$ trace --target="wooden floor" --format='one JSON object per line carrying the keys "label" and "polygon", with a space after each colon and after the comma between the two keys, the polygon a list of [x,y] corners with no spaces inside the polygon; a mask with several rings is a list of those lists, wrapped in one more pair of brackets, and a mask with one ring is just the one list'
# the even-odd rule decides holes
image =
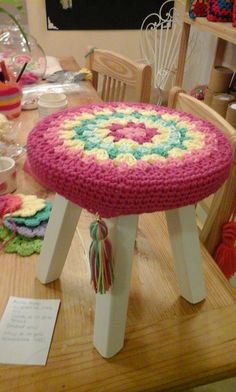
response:
{"label": "wooden floor", "polygon": [[207,282],[208,298],[204,303],[192,306],[179,297],[172,261],[164,214],[148,214],[140,217],[139,227],[136,245],[126,333],[125,347],[117,356],[108,360],[102,358],[93,347],[92,341],[94,310],[94,296],[89,281],[89,272],[80,236],[88,243],[88,227],[92,216],[84,212],[75,235],[61,279],[44,287],[35,278],[35,263],[37,256],[22,258],[13,255],[1,257],[0,266],[0,312],[2,313],[10,295],[34,298],[60,298],[62,302],[46,367],[0,365],[0,392],[13,392],[106,391],[176,391],[236,374],[236,305],[236,296],[203,249],[203,254],[207,260],[204,265]]}

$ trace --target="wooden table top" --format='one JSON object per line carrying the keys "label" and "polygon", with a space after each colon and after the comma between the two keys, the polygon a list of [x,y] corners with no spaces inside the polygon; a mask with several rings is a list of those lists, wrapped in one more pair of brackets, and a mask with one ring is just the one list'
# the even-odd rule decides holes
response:
{"label": "wooden table top", "polygon": [[[211,258],[202,246],[202,251],[208,295],[205,301],[197,305],[192,305],[180,298],[174,271],[165,217],[162,213],[147,214],[140,216],[134,259],[126,332],[125,347],[119,354],[108,360],[101,357],[92,346],[95,297],[89,282],[89,270],[85,259],[84,244],[89,243],[88,228],[92,217],[84,210],[75,234],[61,278],[47,285],[42,285],[35,277],[35,266],[37,255],[25,258],[16,255],[0,254],[0,315],[4,310],[9,296],[16,296],[34,298],[61,298],[61,305],[46,367],[0,365],[0,392],[23,392],[100,391],[104,392],[127,391],[176,391],[236,375],[236,295]],[[18,193],[23,192],[27,194],[34,193],[40,196],[47,197],[51,195],[22,170],[23,157],[18,162]],[[71,104],[101,101],[89,82],[82,82],[81,92],[70,98]],[[22,112],[21,119],[25,124],[19,139],[25,143],[26,135],[37,119],[37,111]],[[67,63],[67,68],[77,65],[70,59]]]}

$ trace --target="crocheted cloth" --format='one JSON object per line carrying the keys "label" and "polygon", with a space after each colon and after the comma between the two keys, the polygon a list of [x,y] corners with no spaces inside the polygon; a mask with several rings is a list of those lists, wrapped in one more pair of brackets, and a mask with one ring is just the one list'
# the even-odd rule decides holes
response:
{"label": "crocheted cloth", "polygon": [[208,0],[207,3],[207,19],[210,21],[227,22],[232,21],[233,9],[233,5],[234,1],[232,0]]}
{"label": "crocheted cloth", "polygon": [[236,27],[236,1],[234,1],[233,8],[233,13],[232,17],[233,21],[233,27]]}
{"label": "crocheted cloth", "polygon": [[207,0],[190,0],[189,10],[189,14],[190,18],[203,17],[207,15]]}
{"label": "crocheted cloth", "polygon": [[29,238],[40,237],[44,237],[47,225],[48,222],[42,222],[39,226],[35,227],[28,227],[24,225],[13,224],[11,220],[11,218],[7,219],[4,219],[3,223],[5,227],[9,229],[11,232],[14,231],[23,236]]}
{"label": "crocheted cloth", "polygon": [[46,202],[45,203],[45,207],[41,210],[36,213],[35,214],[35,215],[28,217],[20,217],[16,216],[4,219],[4,223],[7,219],[7,221],[13,221],[18,225],[24,225],[28,227],[37,227],[40,223],[49,219],[50,214],[52,207],[52,203],[48,201]]}
{"label": "crocheted cloth", "polygon": [[27,145],[28,158],[32,171],[36,177],[52,190],[93,213],[98,213],[104,217],[108,217],[172,209],[197,202],[217,190],[227,178],[232,162],[232,149],[226,137],[209,123],[187,114],[154,105],[142,104],[111,103],[81,106],[52,114],[39,122],[29,135]]}
{"label": "crocheted cloth", "polygon": [[0,218],[4,216],[5,214],[14,212],[16,210],[22,207],[22,199],[19,195],[15,195],[7,194],[6,195],[0,196]]}
{"label": "crocheted cloth", "polygon": [[[41,248],[43,241],[43,240],[38,238],[34,239],[29,239],[24,237],[17,234],[15,234],[15,236],[9,242],[8,241],[4,247],[4,252],[9,253],[17,253],[22,256],[29,256],[34,253],[40,253]],[[4,225],[0,226],[0,240],[7,241],[10,237],[12,232],[7,229],[7,228],[3,226]]]}
{"label": "crocheted cloth", "polygon": [[10,214],[6,214],[6,216],[8,215],[20,217],[30,217],[45,207],[45,201],[46,200],[37,198],[37,196],[32,195],[28,195],[18,194],[22,201],[22,206],[14,212]]}

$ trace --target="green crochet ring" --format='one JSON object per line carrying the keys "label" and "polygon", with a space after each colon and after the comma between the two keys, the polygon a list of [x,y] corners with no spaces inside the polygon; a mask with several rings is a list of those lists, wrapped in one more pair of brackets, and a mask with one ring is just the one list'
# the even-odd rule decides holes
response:
{"label": "green crochet ring", "polygon": [[[4,246],[4,252],[9,253],[17,253],[21,256],[29,256],[33,254],[34,253],[40,253],[41,248],[43,241],[41,238],[34,238],[32,239],[24,237],[18,234],[14,234],[16,235]],[[1,225],[0,228],[0,240],[3,241],[7,241],[10,237],[12,233],[12,232],[5,227],[6,226]]]}
{"label": "green crochet ring", "polygon": [[40,223],[49,219],[50,214],[52,207],[52,202],[48,201],[47,200],[45,207],[40,211],[39,211],[34,215],[30,217],[26,217],[28,218],[13,216],[15,217],[7,217],[7,220],[10,220],[12,223],[12,219],[16,224],[20,225],[18,224],[24,225],[30,227],[35,227],[39,225]]}

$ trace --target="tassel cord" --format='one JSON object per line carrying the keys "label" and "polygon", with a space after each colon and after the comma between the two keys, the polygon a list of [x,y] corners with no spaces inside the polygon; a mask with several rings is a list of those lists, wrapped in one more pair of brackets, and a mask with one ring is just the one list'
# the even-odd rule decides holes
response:
{"label": "tassel cord", "polygon": [[91,272],[91,281],[94,289],[96,293],[105,294],[109,290],[113,283],[114,279],[113,265],[112,248],[110,240],[108,238],[108,230],[106,225],[104,221],[97,217],[96,221],[92,222],[90,226],[90,233],[92,240],[89,251],[89,256]]}

